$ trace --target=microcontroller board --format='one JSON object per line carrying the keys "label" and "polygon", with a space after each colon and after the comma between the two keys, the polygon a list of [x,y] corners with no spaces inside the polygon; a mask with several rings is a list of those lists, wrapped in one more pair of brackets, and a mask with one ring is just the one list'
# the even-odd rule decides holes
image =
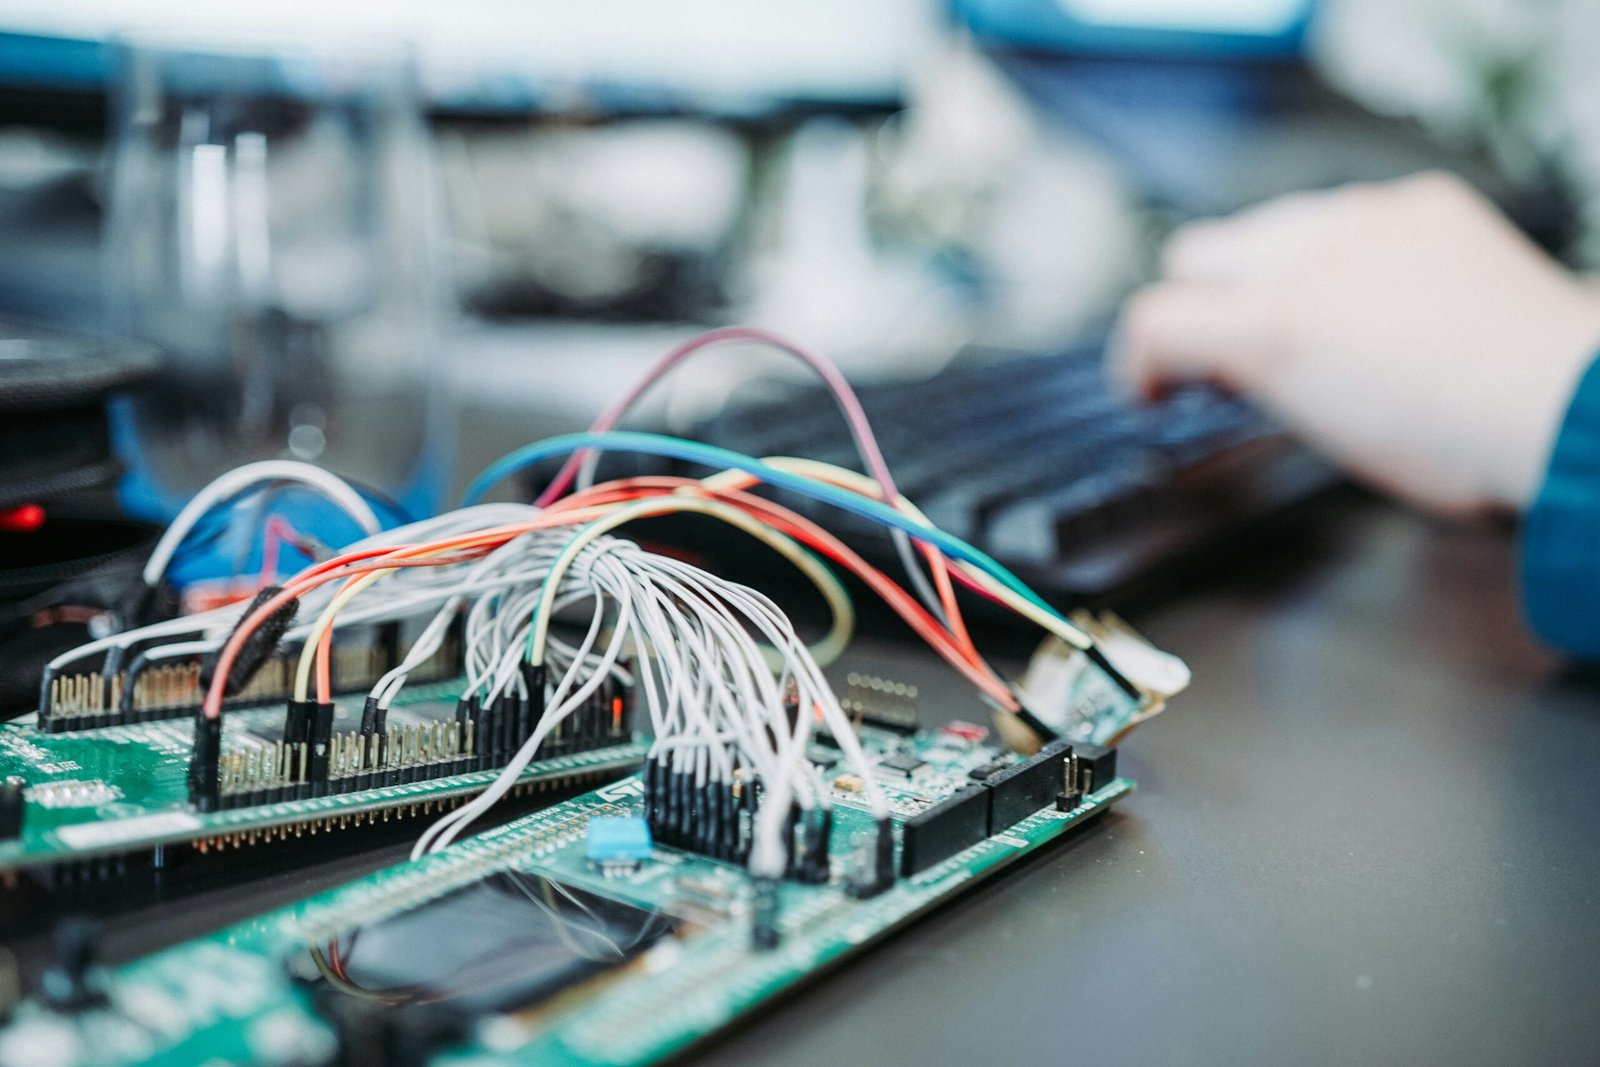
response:
{"label": "microcontroller board", "polygon": [[655,802],[642,776],[632,776],[359,881],[105,973],[86,973],[23,1005],[0,1037],[0,1065],[183,1064],[297,1065],[436,1064],[616,1065],[653,1063],[680,1051],[1102,813],[1134,787],[1115,771],[1114,749],[1059,746],[1025,758],[983,743],[980,730],[960,725],[908,735],[865,726],[860,737],[893,807],[893,880],[870,895],[854,891],[878,853],[877,824],[848,773],[830,777],[833,848],[825,881],[784,878],[769,901],[741,865],[639,835]]}

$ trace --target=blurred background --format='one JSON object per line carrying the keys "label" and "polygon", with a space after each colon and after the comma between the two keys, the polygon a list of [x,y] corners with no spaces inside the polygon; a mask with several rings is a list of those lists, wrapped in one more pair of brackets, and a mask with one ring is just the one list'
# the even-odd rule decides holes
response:
{"label": "blurred background", "polygon": [[[1461,173],[1569,265],[1594,267],[1600,251],[1600,8],[1561,0],[777,0],[392,2],[187,4],[171,0],[78,0],[0,9],[0,314],[11,337],[0,364],[112,368],[63,392],[11,392],[0,537],[38,529],[33,503],[98,485],[133,520],[166,521],[198,487],[241,461],[282,458],[313,461],[365,484],[387,523],[436,511],[488,459],[528,439],[580,427],[672,344],[718,323],[753,322],[807,340],[868,387],[889,456],[936,518],[1058,590],[1086,591],[1111,579],[1040,571],[1083,533],[1075,518],[1151,486],[1153,456],[1168,467],[1264,435],[1249,417],[1196,400],[1137,428],[1055,355],[1096,352],[1123,296],[1149,276],[1164,234],[1183,220],[1229,212],[1277,194],[1442,167]],[[711,435],[749,450],[832,455],[849,442],[770,437],[772,423],[833,426],[827,406],[760,407],[802,370],[766,350],[729,344],[671,377],[634,424]],[[1021,409],[994,401],[982,425],[1016,432],[956,457],[918,484],[915,463],[962,424],[963,394],[1047,396],[1046,376],[1066,398],[1028,423],[1035,440],[1059,440],[1066,401],[1080,400],[1097,449],[1063,484],[1029,472],[980,491],[961,481],[1021,452],[1058,471],[1067,462],[1020,440]],[[41,433],[77,410],[97,444],[68,464]],[[254,510],[220,574],[259,561],[265,503]],[[334,517],[299,515],[310,553],[354,535]],[[964,378],[962,367],[1010,365],[1013,377]]]}
{"label": "blurred background", "polygon": [[[367,232],[348,222],[297,250],[303,263],[389,255],[376,246],[407,247],[418,261],[406,276],[373,278],[412,311],[437,296],[431,340],[428,352],[395,357],[400,375],[440,366],[463,400],[528,413],[528,433],[585,421],[634,364],[702,324],[751,320],[810,339],[861,378],[930,373],[969,344],[1024,350],[1057,346],[1105,324],[1174,220],[1228,211],[1273,193],[1442,165],[1465,171],[1547,244],[1578,264],[1600,253],[1600,84],[1600,17],[1593,5],[1552,0],[927,0],[643,3],[281,3],[77,2],[7,6],[0,22],[0,313],[78,331],[143,335],[183,349],[148,309],[153,300],[192,315],[197,281],[175,277],[176,252],[136,232],[193,162],[183,151],[227,139],[192,129],[158,144],[139,126],[129,51],[222,48],[238,53],[230,84],[175,86],[204,76],[169,63],[155,92],[261,95],[280,90],[265,65],[311,59],[312,73],[291,91],[330,110],[342,94],[392,95],[382,106],[414,110],[418,143],[330,142],[301,151],[300,175],[273,174],[287,198],[369,196],[386,178],[351,165],[382,151],[413,183]],[[691,420],[727,396],[743,370],[785,368],[732,353],[675,381],[666,403],[673,419]],[[280,347],[307,323],[335,312],[274,293]],[[236,196],[251,182],[248,144],[224,153]],[[367,50],[363,69],[328,70],[340,49]],[[332,281],[302,283],[337,304]],[[316,458],[304,428],[298,453]]]}

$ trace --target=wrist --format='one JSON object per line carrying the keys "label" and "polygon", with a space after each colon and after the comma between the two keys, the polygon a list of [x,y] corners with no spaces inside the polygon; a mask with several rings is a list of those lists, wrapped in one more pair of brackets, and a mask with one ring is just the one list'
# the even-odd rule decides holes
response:
{"label": "wrist", "polygon": [[1527,510],[1540,490],[1555,445],[1581,380],[1600,354],[1600,301],[1584,295],[1570,315],[1558,322],[1547,322],[1540,350],[1548,355],[1525,364],[1519,381],[1507,381],[1500,402],[1507,407],[1504,441],[1489,441],[1484,483],[1489,498],[1494,504],[1518,511]]}

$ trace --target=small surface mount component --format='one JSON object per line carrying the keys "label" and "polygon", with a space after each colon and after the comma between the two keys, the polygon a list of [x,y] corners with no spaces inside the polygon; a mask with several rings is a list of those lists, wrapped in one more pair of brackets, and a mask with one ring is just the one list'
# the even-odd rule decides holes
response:
{"label": "small surface mount component", "polygon": [[909,778],[919,770],[927,765],[926,761],[914,755],[903,753],[897,753],[886,757],[877,764],[878,769],[894,776]]}
{"label": "small surface mount component", "polygon": [[589,862],[604,873],[613,874],[631,872],[651,857],[652,838],[648,823],[645,819],[631,816],[620,817],[599,817],[590,819],[586,831],[586,855]]}
{"label": "small surface mount component", "polygon": [[838,749],[830,745],[814,744],[807,749],[807,760],[823,771],[832,770],[840,761],[842,754]]}
{"label": "small surface mount component", "polygon": [[1010,757],[1006,755],[1001,755],[987,760],[968,771],[968,775],[972,780],[981,782],[986,780],[1010,764]]}

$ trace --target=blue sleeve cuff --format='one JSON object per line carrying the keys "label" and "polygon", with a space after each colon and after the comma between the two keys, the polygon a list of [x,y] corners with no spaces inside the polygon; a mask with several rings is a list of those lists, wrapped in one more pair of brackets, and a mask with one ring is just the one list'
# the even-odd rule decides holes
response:
{"label": "blue sleeve cuff", "polygon": [[1600,662],[1600,362],[1591,363],[1579,383],[1554,446],[1543,486],[1529,511],[1524,524],[1521,563],[1525,610],[1532,628],[1542,640],[1575,656]]}

